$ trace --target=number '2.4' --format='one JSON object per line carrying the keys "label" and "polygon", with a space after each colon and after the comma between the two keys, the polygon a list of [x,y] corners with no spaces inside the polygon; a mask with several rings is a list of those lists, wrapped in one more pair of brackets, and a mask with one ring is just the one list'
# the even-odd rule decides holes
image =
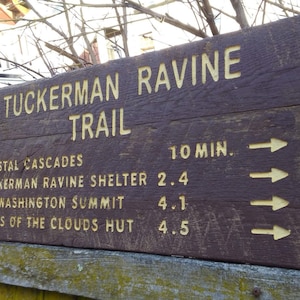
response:
{"label": "number '2.4'", "polygon": [[[167,176],[166,172],[163,171],[158,173],[158,186],[164,187],[162,186],[167,186],[167,181],[166,183]],[[189,180],[188,181],[188,176],[187,171],[183,171],[179,177],[178,180],[178,182],[183,184],[185,186],[187,185]],[[172,185],[176,184],[174,182],[170,182],[171,186]]]}

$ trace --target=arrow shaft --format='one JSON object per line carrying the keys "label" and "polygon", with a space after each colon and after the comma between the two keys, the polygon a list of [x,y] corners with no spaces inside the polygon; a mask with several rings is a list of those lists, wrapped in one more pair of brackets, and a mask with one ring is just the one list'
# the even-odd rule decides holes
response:
{"label": "arrow shaft", "polygon": [[253,178],[272,178],[272,173],[270,172],[253,172],[255,173],[250,173],[250,177]]}
{"label": "arrow shaft", "polygon": [[278,240],[289,236],[291,234],[291,230],[288,230],[277,225],[274,225],[272,229],[268,229],[256,228],[252,229],[251,232],[252,234],[267,235],[272,235],[274,240]]}
{"label": "arrow shaft", "polygon": [[259,143],[249,144],[249,149],[256,149],[269,148],[271,147],[271,143],[269,142],[261,142],[263,143]]}
{"label": "arrow shaft", "polygon": [[271,200],[254,200],[249,203],[253,206],[273,206],[273,201]]}
{"label": "arrow shaft", "polygon": [[263,229],[255,228],[251,230],[251,233],[254,234],[269,235],[274,235],[274,230],[272,229]]}
{"label": "arrow shaft", "polygon": [[273,168],[271,168],[271,172],[257,172],[251,173],[248,175],[252,178],[260,178],[258,179],[265,178],[270,178],[272,182],[273,183],[278,181],[282,179],[287,177],[289,174],[286,172],[279,169]]}
{"label": "arrow shaft", "polygon": [[271,206],[273,211],[275,211],[283,208],[289,205],[289,201],[286,200],[277,196],[273,196],[271,200],[254,200],[250,201],[250,204],[253,206]]}

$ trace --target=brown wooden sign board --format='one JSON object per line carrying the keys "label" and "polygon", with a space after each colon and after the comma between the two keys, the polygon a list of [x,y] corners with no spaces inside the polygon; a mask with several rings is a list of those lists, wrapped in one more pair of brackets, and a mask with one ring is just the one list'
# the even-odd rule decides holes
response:
{"label": "brown wooden sign board", "polygon": [[299,170],[300,154],[300,17],[284,20],[265,26],[201,41],[128,59],[124,59],[60,75],[50,79],[5,88],[0,91],[1,118],[0,135],[0,240],[76,247],[119,250],[191,257],[219,261],[247,263],[300,269],[300,230],[299,213],[300,175]]}

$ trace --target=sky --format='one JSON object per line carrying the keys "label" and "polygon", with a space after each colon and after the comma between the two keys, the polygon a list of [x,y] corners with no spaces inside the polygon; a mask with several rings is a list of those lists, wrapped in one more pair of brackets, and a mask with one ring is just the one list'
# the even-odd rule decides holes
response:
{"label": "sky", "polygon": [[[128,10],[134,15],[133,20],[137,18],[142,18],[147,21],[135,27],[131,27],[129,31],[130,39],[129,43],[131,56],[140,54],[138,47],[140,36],[151,31],[152,36],[155,41],[155,50],[193,41],[200,39],[193,35],[165,23],[161,19],[161,22],[142,14],[137,15],[136,11]],[[8,27],[2,25],[0,44],[0,54],[20,63],[33,62],[29,66],[35,68],[36,58],[32,58],[33,53],[30,49],[31,45],[35,46],[36,41],[23,28],[24,22],[20,21],[14,26],[9,28],[20,28],[6,33],[3,29]],[[258,25],[286,17],[285,13],[281,9],[269,3],[274,2],[279,3],[279,0],[243,0],[246,16],[250,25]],[[167,0],[169,4],[162,7],[151,8],[159,12],[163,15],[168,14],[172,17],[181,21],[182,23],[189,24],[197,28],[200,25],[195,22],[195,18],[186,0]],[[236,21],[226,15],[234,16],[235,14],[230,0],[209,0],[211,6],[223,10],[226,14],[218,17],[218,10],[213,10],[216,17],[216,24],[221,34],[234,31],[240,30],[239,26]],[[86,9],[84,11],[85,21],[90,20],[94,20],[88,24],[99,31],[106,27],[117,25],[116,18],[109,17],[108,11],[114,14],[114,9]],[[41,26],[36,26],[35,35],[43,41],[48,41],[60,47],[63,44],[57,41],[57,35],[51,35],[49,28],[45,25]],[[29,0],[31,4],[37,5],[36,8],[44,15],[52,15],[56,12],[55,7],[46,9],[45,5],[50,3],[44,0]],[[49,53],[49,63],[58,65],[60,64],[66,66],[65,57],[53,52],[51,57]],[[67,33],[66,27],[63,27],[65,17],[62,13],[59,17],[50,20],[59,29]],[[300,11],[300,0],[282,0],[281,2]],[[111,4],[113,0],[84,0],[85,3],[95,4]],[[141,3],[146,2],[151,5],[162,2],[162,0],[141,0]],[[29,44],[20,51],[20,44],[26,39]],[[79,53],[81,53],[85,43],[83,40],[79,45],[77,41],[76,47],[80,47]],[[27,20],[37,18],[32,11],[26,17]],[[75,3],[79,4],[81,0],[67,0],[68,3]],[[72,32],[76,34],[77,29],[73,25]],[[75,22],[81,24],[80,18]],[[103,48],[107,45],[102,43],[102,54]],[[116,3],[121,3],[121,0],[116,0]],[[101,35],[96,39],[100,41]],[[262,13],[266,8],[266,14]],[[90,35],[92,39],[96,36]],[[118,9],[121,13],[123,9]],[[293,16],[289,12],[288,16]],[[139,0],[133,0],[138,3]],[[41,66],[45,67],[41,62]],[[15,72],[14,68],[11,72]],[[184,13],[185,7],[186,16]]]}

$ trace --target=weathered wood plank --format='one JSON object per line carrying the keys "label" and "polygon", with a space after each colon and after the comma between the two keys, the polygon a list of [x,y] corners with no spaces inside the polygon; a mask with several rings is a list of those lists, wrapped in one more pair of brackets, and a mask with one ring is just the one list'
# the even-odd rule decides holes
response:
{"label": "weathered wood plank", "polygon": [[300,269],[300,225],[299,221],[300,137],[300,18],[296,17],[272,24],[136,57],[117,61],[18,86],[10,87],[0,90],[0,240],[31,243],[185,256],[203,259]]}
{"label": "weathered wood plank", "polygon": [[80,295],[97,299],[244,299],[254,299],[255,288],[261,291],[260,300],[280,300],[285,299],[298,300],[300,296],[300,271],[264,267],[208,262],[191,259],[141,254],[77,249],[70,249],[63,247],[50,247],[8,243],[0,243],[0,282],[4,283],[60,292],[68,294]]}

